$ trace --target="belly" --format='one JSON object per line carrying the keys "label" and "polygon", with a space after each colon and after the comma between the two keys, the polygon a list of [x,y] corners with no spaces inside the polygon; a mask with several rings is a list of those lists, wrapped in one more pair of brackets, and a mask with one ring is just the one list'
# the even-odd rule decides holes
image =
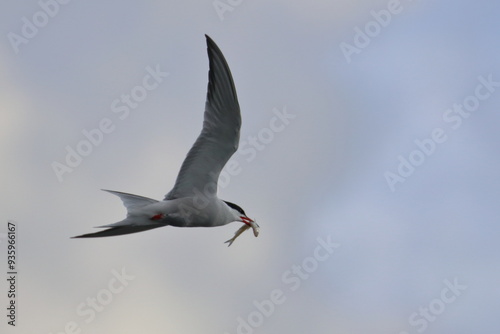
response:
{"label": "belly", "polygon": [[202,206],[191,198],[180,198],[172,200],[158,202],[151,205],[148,211],[151,211],[150,214],[156,214],[161,213],[165,215],[165,218],[160,222],[171,226],[184,227],[210,227],[224,225],[225,223],[221,216],[222,211],[219,205],[215,199]]}

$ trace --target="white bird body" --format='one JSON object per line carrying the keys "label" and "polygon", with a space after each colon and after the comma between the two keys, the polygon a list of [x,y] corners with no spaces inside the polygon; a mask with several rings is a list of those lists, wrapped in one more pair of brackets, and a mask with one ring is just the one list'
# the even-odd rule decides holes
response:
{"label": "white bird body", "polygon": [[[155,201],[145,205],[127,206],[128,211],[127,218],[117,223],[101,226],[99,227],[112,227],[127,226],[131,224],[138,226],[163,226],[168,225],[180,227],[204,227],[223,226],[240,218],[231,211],[226,209],[227,205],[225,202],[214,196],[206,199],[205,205],[193,205],[193,198],[189,197],[184,197],[176,199],[159,201],[143,197],[144,200]],[[131,195],[107,190],[105,190],[121,197]]]}
{"label": "white bird body", "polygon": [[259,227],[256,222],[246,216],[245,212],[237,205],[217,198],[217,184],[220,172],[226,163],[238,148],[241,123],[241,116],[235,88],[229,67],[221,51],[210,38],[206,36],[210,67],[207,97],[202,131],[187,155],[182,165],[173,189],[160,201],[136,195],[116,191],[104,190],[120,197],[127,209],[127,216],[123,221],[98,227],[109,228],[103,231],[78,236],[74,238],[103,237],[134,233],[169,225],[180,227],[212,227],[225,225],[234,221],[244,222],[243,227],[238,230],[233,238],[227,241],[230,245],[242,232],[251,227],[257,237],[259,232]]}

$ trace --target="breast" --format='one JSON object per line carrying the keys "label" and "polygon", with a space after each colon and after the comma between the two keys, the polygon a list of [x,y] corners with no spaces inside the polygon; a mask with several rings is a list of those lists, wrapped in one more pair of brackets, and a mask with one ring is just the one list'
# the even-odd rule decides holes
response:
{"label": "breast", "polygon": [[205,201],[197,201],[196,198],[188,197],[168,201],[173,203],[165,204],[165,209],[169,211],[169,216],[174,220],[171,225],[182,227],[211,227],[224,225],[228,223],[227,210],[225,207],[224,203],[217,198],[211,198]]}

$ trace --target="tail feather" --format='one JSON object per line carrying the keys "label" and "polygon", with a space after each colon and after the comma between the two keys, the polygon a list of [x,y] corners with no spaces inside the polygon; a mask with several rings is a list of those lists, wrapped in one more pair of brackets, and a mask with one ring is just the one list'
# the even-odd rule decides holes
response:
{"label": "tail feather", "polygon": [[165,226],[165,225],[152,225],[147,226],[122,226],[110,228],[103,231],[93,233],[85,234],[73,237],[71,238],[84,238],[105,237],[122,235],[140,232]]}
{"label": "tail feather", "polygon": [[71,238],[85,238],[104,237],[128,234],[145,231],[156,228],[166,226],[167,224],[150,221],[145,221],[137,220],[137,217],[133,219],[130,216],[130,212],[141,207],[159,202],[156,200],[136,195],[120,192],[102,189],[117,196],[119,196],[127,210],[128,213],[127,218],[119,222],[112,224],[101,226],[98,227],[109,228],[105,230],[93,233],[85,234],[73,237]]}
{"label": "tail feather", "polygon": [[158,202],[158,201],[153,199],[140,196],[132,194],[102,189],[102,190],[110,193],[120,197],[120,198],[123,202],[124,206],[126,207],[128,211],[133,208],[140,207]]}

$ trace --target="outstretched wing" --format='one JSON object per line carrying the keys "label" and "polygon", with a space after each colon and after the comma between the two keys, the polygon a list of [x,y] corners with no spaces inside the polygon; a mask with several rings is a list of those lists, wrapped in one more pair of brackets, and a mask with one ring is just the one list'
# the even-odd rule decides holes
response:
{"label": "outstretched wing", "polygon": [[225,164],[238,148],[241,123],[241,116],[235,87],[229,67],[221,51],[210,37],[206,36],[209,61],[209,77],[207,97],[204,116],[203,129],[185,158],[173,188],[166,196],[164,200],[193,196],[199,193],[215,195],[217,188],[217,182],[221,171]]}
{"label": "outstretched wing", "polygon": [[85,234],[73,237],[71,238],[86,238],[105,237],[121,235],[135,233],[144,231],[165,226],[163,223],[163,225],[159,225],[145,226],[120,226],[111,228],[97,232]]}

